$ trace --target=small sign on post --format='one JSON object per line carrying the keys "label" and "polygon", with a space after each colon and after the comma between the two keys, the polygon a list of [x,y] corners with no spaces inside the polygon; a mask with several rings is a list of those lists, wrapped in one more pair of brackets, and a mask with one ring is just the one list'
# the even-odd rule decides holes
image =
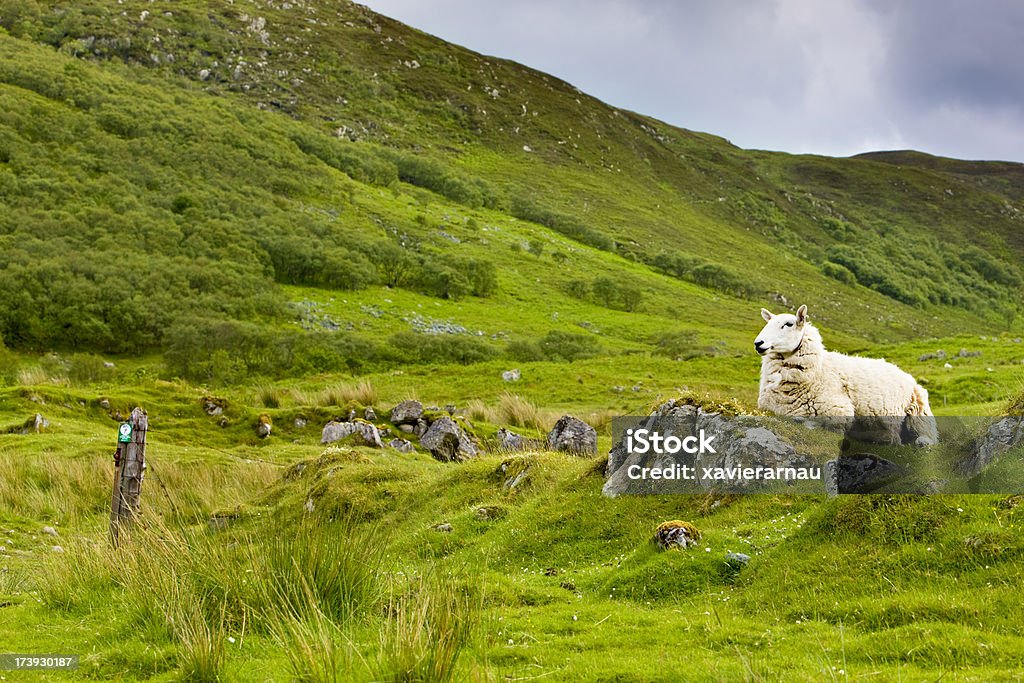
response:
{"label": "small sign on post", "polygon": [[140,509],[141,486],[145,469],[145,450],[146,432],[148,428],[148,415],[139,407],[135,407],[128,421],[119,425],[117,448],[114,455],[115,469],[110,518],[110,535],[112,543],[116,548],[119,538],[119,531],[122,525],[129,525]]}

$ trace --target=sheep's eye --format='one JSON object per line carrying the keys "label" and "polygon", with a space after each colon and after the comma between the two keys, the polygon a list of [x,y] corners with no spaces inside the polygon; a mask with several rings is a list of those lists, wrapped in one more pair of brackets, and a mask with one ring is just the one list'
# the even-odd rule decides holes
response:
{"label": "sheep's eye", "polygon": [[783,324],[784,329],[785,328],[787,327],[791,327],[795,324],[792,322],[787,322]]}

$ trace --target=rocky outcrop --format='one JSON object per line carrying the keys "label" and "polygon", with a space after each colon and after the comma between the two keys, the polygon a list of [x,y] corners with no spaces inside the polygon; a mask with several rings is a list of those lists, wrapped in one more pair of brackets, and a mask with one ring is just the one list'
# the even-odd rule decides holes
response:
{"label": "rocky outcrop", "polygon": [[440,417],[434,421],[420,438],[420,445],[428,450],[435,459],[445,462],[455,462],[474,457],[478,454],[477,448],[468,434],[450,417]]}
{"label": "rocky outcrop", "polygon": [[351,438],[357,445],[363,445],[378,448],[383,448],[380,432],[375,425],[363,420],[356,420],[349,422],[341,422],[333,421],[324,426],[322,433],[321,443],[326,444]]}
{"label": "rocky outcrop", "polygon": [[546,438],[546,445],[549,449],[582,456],[597,455],[597,434],[595,429],[578,418],[566,414],[559,420]]}
{"label": "rocky outcrop", "polygon": [[[610,451],[603,494],[612,497],[625,494],[653,494],[717,492],[743,492],[795,490],[789,486],[798,484],[809,492],[824,492],[823,472],[814,459],[797,448],[791,440],[776,429],[782,424],[765,417],[738,416],[707,410],[683,398],[668,401],[658,406],[652,414],[627,425],[613,423],[616,435],[622,437],[626,429],[655,431],[664,436],[671,435],[680,439],[691,437],[713,443],[713,451],[689,453],[628,452],[625,438],[619,438]],[[817,479],[786,480],[779,478],[735,476],[738,471],[795,469]],[[833,432],[822,430],[804,430],[812,439],[828,441],[835,447],[841,437]],[[672,471],[674,476],[648,478],[636,476],[637,472],[644,470]],[[721,479],[703,476],[707,469],[724,475]]]}
{"label": "rocky outcrop", "polygon": [[957,464],[958,473],[966,477],[971,477],[978,474],[994,462],[1003,454],[1019,445],[1024,444],[1024,416],[1009,416],[997,420],[990,425],[981,436],[974,441],[966,457]]}
{"label": "rocky outcrop", "polygon": [[826,462],[824,468],[826,492],[830,495],[856,493],[870,493],[900,481],[908,475],[907,468],[875,454],[863,452],[845,456]]}
{"label": "rocky outcrop", "polygon": [[511,369],[513,370],[503,371],[502,376],[503,381],[508,382],[518,382],[521,378],[521,374],[519,369]]}

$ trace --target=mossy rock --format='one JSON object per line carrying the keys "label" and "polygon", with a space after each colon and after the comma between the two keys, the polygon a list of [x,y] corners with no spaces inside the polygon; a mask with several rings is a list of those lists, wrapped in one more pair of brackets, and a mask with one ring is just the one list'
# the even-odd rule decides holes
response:
{"label": "mossy rock", "polygon": [[505,506],[496,504],[487,504],[479,506],[474,509],[474,514],[477,520],[482,521],[495,521],[503,518],[507,516],[508,510]]}
{"label": "mossy rock", "polygon": [[673,549],[684,549],[688,547],[698,545],[702,535],[698,528],[689,522],[678,520],[664,521],[656,528],[653,541],[661,548],[666,550]]}

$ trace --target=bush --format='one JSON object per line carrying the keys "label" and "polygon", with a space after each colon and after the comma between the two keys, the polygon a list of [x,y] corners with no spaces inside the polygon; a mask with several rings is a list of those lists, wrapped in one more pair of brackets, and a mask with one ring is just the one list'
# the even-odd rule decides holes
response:
{"label": "bush", "polygon": [[508,356],[514,360],[521,362],[531,362],[542,361],[546,359],[544,352],[536,342],[526,341],[510,341],[506,347],[506,352]]}
{"label": "bush", "polygon": [[822,273],[831,278],[843,283],[852,285],[857,283],[856,277],[852,271],[840,264],[827,261],[822,266]]}
{"label": "bush", "polygon": [[704,351],[698,348],[698,334],[694,331],[685,329],[661,334],[653,340],[654,350],[655,355],[663,356],[677,360],[684,360],[703,355]]}
{"label": "bush", "polygon": [[595,356],[600,352],[600,343],[591,335],[552,330],[541,339],[538,345],[546,360],[570,362]]}
{"label": "bush", "polygon": [[586,245],[605,251],[614,251],[614,242],[606,235],[576,222],[569,217],[558,213],[537,204],[522,196],[514,196],[509,211],[517,218],[540,224],[555,230],[563,235]]}
{"label": "bush", "polygon": [[496,357],[496,350],[489,344],[476,338],[462,335],[427,335],[410,332],[399,332],[389,337],[389,344],[401,362],[438,364],[453,363],[467,364],[487,361]]}

